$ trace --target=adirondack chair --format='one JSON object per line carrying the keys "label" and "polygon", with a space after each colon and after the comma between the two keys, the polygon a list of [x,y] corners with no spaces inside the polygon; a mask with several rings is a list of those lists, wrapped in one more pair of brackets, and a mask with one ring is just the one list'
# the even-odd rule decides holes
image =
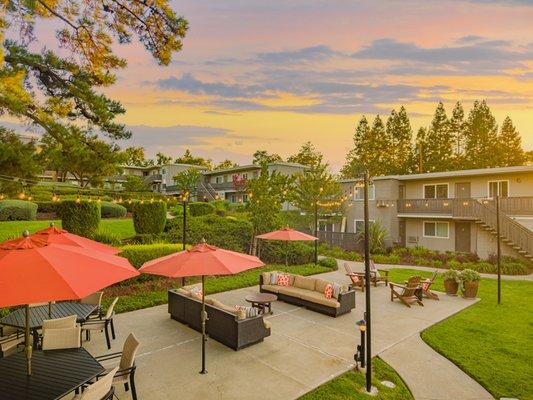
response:
{"label": "adirondack chair", "polygon": [[372,282],[376,288],[379,282],[384,282],[386,287],[388,284],[388,275],[389,271],[384,269],[377,269],[375,264],[373,260],[370,260],[370,272],[371,284]]}
{"label": "adirondack chair", "polygon": [[410,277],[405,285],[396,284],[391,282],[389,284],[391,291],[391,301],[394,301],[394,297],[398,299],[404,304],[410,308],[412,304],[416,303],[423,306],[421,299],[421,295],[419,293],[421,290],[420,282],[421,280],[420,276]]}
{"label": "adirondack chair", "polygon": [[356,272],[353,271],[349,263],[345,262],[343,265],[347,276],[349,277],[352,283],[351,282],[351,287],[355,289],[356,287],[361,288],[362,292],[364,292],[365,288],[365,280],[364,282],[365,275],[364,273]]}
{"label": "adirondack chair", "polygon": [[430,290],[430,288],[437,276],[438,270],[435,270],[431,278],[429,279],[424,280],[421,285],[422,291],[423,296],[434,300],[439,300],[439,296],[435,293]]}

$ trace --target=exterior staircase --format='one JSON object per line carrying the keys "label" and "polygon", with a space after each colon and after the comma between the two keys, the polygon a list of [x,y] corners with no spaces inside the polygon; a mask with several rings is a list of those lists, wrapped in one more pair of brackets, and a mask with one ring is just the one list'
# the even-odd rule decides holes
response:
{"label": "exterior staircase", "polygon": [[210,183],[206,182],[199,182],[198,188],[197,189],[199,198],[204,196],[207,197],[208,201],[213,201],[217,199],[217,193]]}
{"label": "exterior staircase", "polygon": [[[533,260],[533,231],[527,228],[514,220],[504,213],[500,211],[499,215],[500,219],[500,235],[501,241],[514,249],[521,255],[529,260]],[[477,224],[487,231],[496,236],[497,234],[497,215],[495,207],[478,200],[472,202],[472,214]]]}

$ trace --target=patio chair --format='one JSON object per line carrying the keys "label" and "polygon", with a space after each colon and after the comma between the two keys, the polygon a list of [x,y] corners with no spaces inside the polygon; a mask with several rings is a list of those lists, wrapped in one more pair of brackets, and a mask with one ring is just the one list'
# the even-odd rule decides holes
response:
{"label": "patio chair", "polygon": [[104,291],[99,291],[87,296],[79,301],[81,302],[79,303],[86,304],[95,305],[97,306],[96,310],[92,313],[90,314],[89,318],[101,318],[101,302],[103,295]]}
{"label": "patio chair", "polygon": [[364,273],[354,272],[351,267],[349,263],[345,262],[343,265],[347,276],[350,278],[351,282],[352,282],[350,286],[353,288],[360,287],[363,293],[365,289],[365,284],[364,279],[365,275]]}
{"label": "patio chair", "polygon": [[376,268],[376,266],[373,260],[370,260],[370,273],[371,283],[373,283],[375,287],[377,287],[377,283],[384,282],[386,287],[387,286],[389,281],[388,278],[389,271],[385,269],[380,269]]}
{"label": "patio chair", "polygon": [[115,374],[113,381],[114,384],[124,384],[125,391],[129,391],[131,386],[132,399],[137,400],[137,396],[135,384],[135,374],[136,368],[135,361],[135,357],[139,347],[140,343],[134,334],[130,333],[124,343],[123,350],[124,351],[96,357],[96,360],[102,363],[120,357],[119,365],[114,370],[118,369]]}
{"label": "patio chair", "polygon": [[6,357],[16,352],[17,352],[18,346],[24,342],[24,337],[23,333],[16,328],[7,326],[0,326],[0,358]]}
{"label": "patio chair", "polygon": [[[409,307],[411,307],[411,304],[416,303],[423,306],[421,299],[421,294],[419,293],[421,289],[420,284],[421,277],[416,276],[410,278],[405,285],[396,284],[391,282],[389,284],[391,291],[391,301],[397,298],[404,304]],[[401,288],[401,292],[397,290]]]}
{"label": "patio chair", "polygon": [[117,296],[110,305],[107,310],[106,315],[102,318],[94,319],[90,319],[82,323],[82,328],[86,333],[86,339],[90,341],[90,331],[96,330],[105,332],[106,341],[108,349],[111,349],[111,346],[109,334],[109,326],[111,329],[112,338],[116,339],[113,320],[114,314],[114,308],[118,300]]}
{"label": "patio chair", "polygon": [[81,347],[81,328],[78,326],[74,326],[76,327],[55,329],[51,328],[47,328],[43,335],[42,346],[42,350],[55,350],[64,349],[77,348]]}
{"label": "patio chair", "polygon": [[421,286],[422,296],[431,299],[435,300],[439,300],[439,296],[435,293],[430,290],[431,285],[433,284],[437,276],[439,270],[435,270],[431,278],[423,280],[421,284]]}
{"label": "patio chair", "polygon": [[72,400],[112,400],[114,395],[113,378],[118,370],[118,366],[112,370],[111,369],[107,375],[101,377],[101,378],[90,385],[84,388],[84,391],[80,394],[76,395]]}
{"label": "patio chair", "polygon": [[71,328],[76,327],[76,323],[77,319],[76,315],[73,315],[65,317],[47,320],[43,320],[41,332],[39,339],[40,339],[40,344],[42,347],[42,339],[46,330],[49,329],[58,329]]}

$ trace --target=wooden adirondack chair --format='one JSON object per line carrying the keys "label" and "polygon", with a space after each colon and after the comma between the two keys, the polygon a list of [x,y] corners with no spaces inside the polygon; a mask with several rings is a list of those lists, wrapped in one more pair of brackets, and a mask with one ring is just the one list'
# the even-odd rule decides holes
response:
{"label": "wooden adirondack chair", "polygon": [[373,260],[370,260],[370,272],[371,284],[372,282],[376,288],[379,282],[384,282],[386,287],[388,284],[388,275],[389,271],[384,269],[377,269],[375,264]]}
{"label": "wooden adirondack chair", "polygon": [[[439,299],[438,295],[430,290],[430,288],[436,278],[437,274],[438,274],[438,270],[435,270],[431,278],[421,281],[421,290],[422,296],[431,299],[435,300],[439,300]],[[407,281],[405,281],[404,284],[407,284]]]}
{"label": "wooden adirondack chair", "polygon": [[421,297],[419,293],[421,289],[420,282],[422,277],[416,276],[410,278],[405,285],[396,284],[391,282],[389,284],[391,291],[391,302],[395,298],[399,299],[402,303],[411,308],[411,304],[416,303],[423,306],[421,299]]}
{"label": "wooden adirondack chair", "polygon": [[364,273],[354,272],[349,264],[350,263],[345,262],[343,265],[347,276],[349,277],[352,283],[351,282],[351,287],[356,288],[361,288],[362,292],[364,292],[365,288],[365,275]]}

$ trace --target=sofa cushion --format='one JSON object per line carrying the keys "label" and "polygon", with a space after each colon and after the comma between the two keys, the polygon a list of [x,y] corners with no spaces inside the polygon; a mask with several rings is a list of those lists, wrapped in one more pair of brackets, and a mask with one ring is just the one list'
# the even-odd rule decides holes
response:
{"label": "sofa cushion", "polygon": [[326,281],[321,279],[316,279],[315,282],[315,288],[314,290],[319,293],[324,293],[325,291],[326,286],[330,283]]}
{"label": "sofa cushion", "polygon": [[225,304],[215,299],[213,299],[213,306],[214,306],[223,310],[231,314],[236,315],[237,315],[237,310],[233,307],[228,306]]}
{"label": "sofa cushion", "polygon": [[314,291],[308,291],[304,293],[303,293],[301,298],[304,300],[318,304],[327,306],[335,308],[339,308],[340,307],[340,303],[334,299],[327,299],[324,295]]}
{"label": "sofa cushion", "polygon": [[293,274],[288,274],[289,278],[289,284],[290,286],[294,286],[295,275]]}
{"label": "sofa cushion", "polygon": [[274,293],[278,293],[280,288],[281,287],[276,285],[272,285],[266,284],[268,285],[262,285],[262,288],[269,291]]}
{"label": "sofa cushion", "polygon": [[264,272],[260,275],[262,275],[263,284],[270,284],[270,274],[271,276],[270,272]]}
{"label": "sofa cushion", "polygon": [[184,295],[190,297],[191,293],[191,292],[182,288],[177,288],[179,289],[175,289],[175,291],[176,293]]}
{"label": "sofa cushion", "polygon": [[302,298],[302,295],[309,290],[295,287],[289,287],[291,286],[288,287],[280,287],[280,288],[278,293],[286,295],[297,298]]}
{"label": "sofa cushion", "polygon": [[315,288],[315,279],[313,278],[309,278],[297,275],[295,278],[294,282],[294,286],[298,288],[300,288],[313,291]]}
{"label": "sofa cushion", "polygon": [[265,328],[268,329],[272,328],[271,327],[271,322],[267,321],[268,320],[263,319],[263,323]]}

